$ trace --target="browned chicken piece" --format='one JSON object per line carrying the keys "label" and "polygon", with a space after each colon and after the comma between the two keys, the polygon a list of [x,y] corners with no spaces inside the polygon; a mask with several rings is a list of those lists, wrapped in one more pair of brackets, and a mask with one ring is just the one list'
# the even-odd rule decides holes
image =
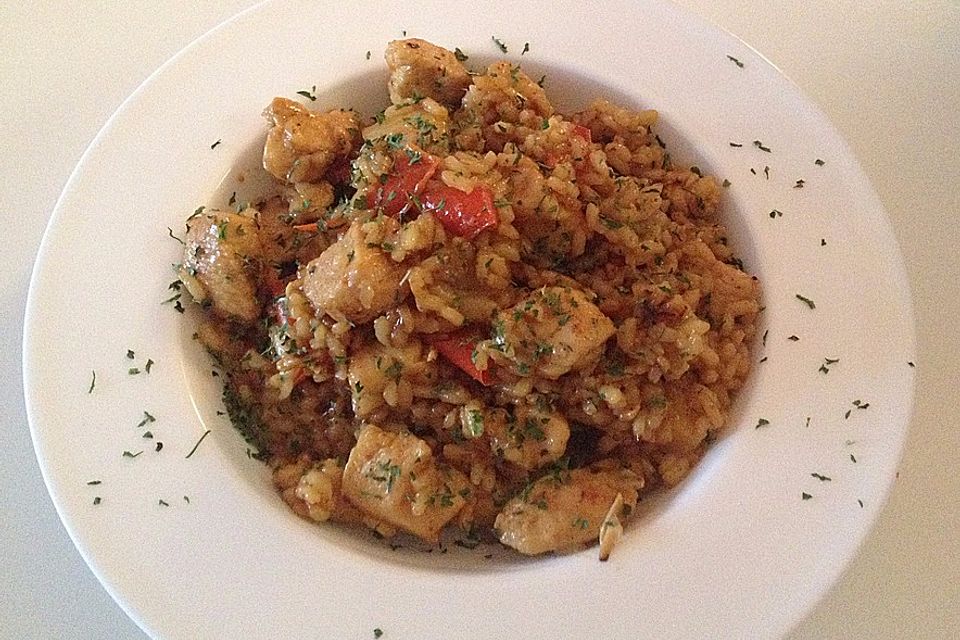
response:
{"label": "browned chicken piece", "polygon": [[357,508],[373,518],[384,521],[431,543],[438,542],[440,532],[463,508],[470,491],[469,481],[461,472],[434,461],[430,447],[426,442],[409,433],[397,433],[385,431],[374,425],[366,425],[360,432],[345,467],[342,482],[342,492]]}
{"label": "browned chicken piece", "polygon": [[363,223],[354,222],[341,238],[308,264],[302,282],[303,292],[317,310],[336,319],[345,319],[358,324],[371,320],[398,303],[401,297],[401,282],[406,269],[391,258],[379,245],[369,246],[362,229]]}
{"label": "browned chicken piece", "polygon": [[187,221],[184,258],[178,273],[187,290],[198,303],[211,305],[213,310],[223,316],[247,322],[256,322],[260,311],[260,303],[257,296],[257,283],[260,274],[262,249],[259,243],[255,209],[248,209],[240,213],[212,211],[195,215]]}
{"label": "browned chicken piece", "polygon": [[318,522],[330,520],[354,524],[363,522],[364,517],[343,495],[341,487],[343,470],[342,464],[334,459],[327,459],[308,466],[303,462],[298,462],[278,468],[274,473],[274,482],[282,492],[284,497],[299,514]]}
{"label": "browned chicken piece", "polygon": [[630,470],[603,463],[598,463],[590,467],[557,471],[540,478],[508,502],[496,519],[495,526],[501,542],[525,554],[532,555],[553,551],[568,551],[596,541],[618,495],[622,496],[622,506],[616,516],[624,521],[635,508],[643,480]]}
{"label": "browned chicken piece", "polygon": [[520,467],[529,470],[537,469],[558,460],[565,452],[570,433],[568,421],[559,412],[539,409],[534,405],[520,404],[515,407],[513,414],[499,420],[500,416],[492,416],[487,429],[490,435],[490,445],[495,454]]}
{"label": "browned chicken piece", "polygon": [[355,416],[362,419],[368,417],[387,403],[392,391],[392,399],[396,401],[397,387],[405,370],[422,367],[424,356],[419,342],[413,341],[399,348],[387,347],[373,339],[366,341],[355,338],[351,343],[348,360],[348,373],[347,380],[351,393],[352,406]]}
{"label": "browned chicken piece", "polygon": [[428,97],[450,107],[458,107],[467,88],[472,82],[468,71],[452,52],[420,39],[408,39],[389,42],[384,56],[390,72],[388,87],[392,104],[400,104]]}
{"label": "browned chicken piece", "polygon": [[263,167],[274,177],[290,183],[320,182],[337,159],[349,159],[361,145],[360,131],[361,125],[360,117],[356,112],[345,110],[334,110],[323,113],[311,111],[300,103],[277,96],[263,114],[272,126],[267,136],[263,156]]}
{"label": "browned chicken piece", "polygon": [[540,375],[555,380],[570,371],[585,369],[596,363],[606,341],[616,332],[613,322],[598,309],[583,292],[569,287],[555,286],[538,289],[511,309],[499,314],[494,323],[494,350],[491,356],[509,366],[519,375]]}

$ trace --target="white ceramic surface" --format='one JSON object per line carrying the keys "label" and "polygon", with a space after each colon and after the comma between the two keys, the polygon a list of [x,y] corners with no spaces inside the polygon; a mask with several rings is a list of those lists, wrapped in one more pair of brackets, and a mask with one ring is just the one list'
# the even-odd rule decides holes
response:
{"label": "white ceramic surface", "polygon": [[[607,2],[602,11],[564,2],[548,16],[535,7],[515,9],[509,19],[497,16],[494,3],[476,3],[477,17],[464,24],[447,3],[419,12],[400,2],[364,6],[273,2],[247,12],[188,48],[138,90],[102,130],[63,192],[40,251],[31,290],[24,347],[25,391],[38,458],[55,504],[75,544],[111,594],[148,633],[166,638],[210,636],[369,637],[376,626],[399,638],[490,637],[521,629],[530,638],[568,637],[578,632],[615,637],[776,636],[802,617],[851,558],[885,498],[902,445],[912,400],[914,343],[909,297],[900,258],[881,206],[848,148],[818,110],[750,48],[668,4]],[[228,190],[264,132],[259,112],[271,97],[317,86],[323,105],[344,104],[372,111],[386,100],[372,91],[383,77],[382,46],[404,33],[465,50],[476,61],[497,57],[493,36],[508,44],[509,54],[573,107],[598,91],[662,112],[662,135],[675,155],[729,180],[728,216],[746,265],[764,281],[767,338],[754,379],[739,399],[733,427],[680,489],[655,501],[644,520],[633,523],[610,563],[598,564],[594,551],[522,563],[458,553],[391,552],[331,528],[314,527],[291,516],[274,495],[263,468],[246,457],[244,443],[221,416],[216,384],[191,340],[188,320],[163,305],[179,246],[167,237],[193,209]],[[140,437],[144,411],[155,417],[152,442]],[[212,431],[189,460],[184,458],[207,428]],[[826,358],[839,358],[827,374],[817,371]],[[812,310],[796,294],[816,301]]]}

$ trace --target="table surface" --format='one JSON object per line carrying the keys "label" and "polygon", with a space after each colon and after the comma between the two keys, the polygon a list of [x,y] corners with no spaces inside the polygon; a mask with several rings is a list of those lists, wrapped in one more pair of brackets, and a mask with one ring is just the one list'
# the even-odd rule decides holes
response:
{"label": "table surface", "polygon": [[[957,387],[960,376],[960,333],[946,331],[960,315],[960,226],[938,225],[960,211],[960,36],[960,3],[834,0],[831,4],[773,0],[762,3],[678,1],[683,5],[747,41],[789,76],[824,110],[852,146],[885,205],[904,255],[914,297],[919,343],[916,405],[907,445],[889,501],[861,551],[835,587],[789,637],[793,640],[820,638],[960,638],[960,416]],[[6,132],[6,152],[0,155],[0,209],[13,236],[0,256],[0,347],[6,356],[0,363],[0,492],[4,522],[0,529],[0,571],[6,592],[0,600],[0,638],[145,638],[104,591],[72,545],[45,490],[31,444],[23,400],[20,358],[23,312],[34,256],[59,193],[81,154],[113,111],[151,72],[188,43],[228,17],[255,3],[251,0],[141,0],[112,3],[85,0],[69,3],[0,3],[0,131]]]}

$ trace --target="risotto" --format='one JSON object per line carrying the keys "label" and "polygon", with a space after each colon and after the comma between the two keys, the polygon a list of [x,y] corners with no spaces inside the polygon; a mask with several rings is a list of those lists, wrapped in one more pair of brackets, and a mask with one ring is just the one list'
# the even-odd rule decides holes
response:
{"label": "risotto", "polygon": [[540,83],[506,60],[469,72],[463,55],[414,38],[389,43],[386,52],[390,106],[370,119],[350,110],[315,111],[279,96],[267,107],[263,167],[275,180],[275,193],[252,205],[200,210],[189,218],[180,278],[203,312],[197,336],[221,366],[229,416],[270,466],[279,495],[299,516],[319,522],[336,521],[390,536],[403,532],[433,544],[449,531],[471,540],[494,538],[524,554],[566,551],[597,543],[605,560],[644,493],[681,482],[727,422],[733,398],[748,376],[760,305],[760,286],[733,255],[720,216],[722,189],[713,177],[673,165],[654,129],[656,111],[632,111],[599,98],[582,112],[557,114]]}

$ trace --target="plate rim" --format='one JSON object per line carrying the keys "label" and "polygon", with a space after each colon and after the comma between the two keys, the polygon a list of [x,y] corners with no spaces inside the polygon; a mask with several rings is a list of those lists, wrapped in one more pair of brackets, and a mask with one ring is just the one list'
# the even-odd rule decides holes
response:
{"label": "plate rim", "polygon": [[[140,616],[135,606],[122,594],[115,592],[113,583],[101,573],[97,562],[88,556],[88,550],[60,502],[66,498],[59,494],[45,460],[41,455],[43,437],[37,426],[36,392],[33,383],[33,364],[29,359],[36,349],[32,343],[31,328],[35,323],[34,316],[38,313],[36,288],[46,255],[51,251],[51,230],[59,221],[66,202],[81,180],[89,158],[112,131],[116,121],[146,92],[156,79],[222,30],[227,30],[238,21],[267,7],[282,3],[266,0],[250,7],[212,28],[179,51],[145,79],[116,109],[87,147],[71,173],[58,199],[44,233],[31,274],[23,327],[22,366],[25,402],[31,437],[45,484],[60,518],[72,541],[91,570],[110,595],[141,628],[152,636],[156,634]],[[841,145],[846,162],[851,163],[853,171],[862,177],[873,198],[885,234],[893,244],[895,269],[900,279],[899,285],[907,303],[903,309],[909,328],[909,352],[916,353],[916,316],[900,244],[892,230],[889,216],[861,163],[847,142],[815,101],[792,80],[759,52],[734,34],[685,9],[670,4],[672,10],[699,24],[735,40],[790,84],[816,117],[830,128],[830,137]],[[869,523],[861,528],[852,552],[845,555],[829,582],[833,585],[847,569],[870,532],[889,497],[895,478],[891,475],[886,479],[877,503],[867,514]],[[915,408],[916,383],[915,378],[904,401],[906,412],[894,458],[901,459]],[[788,628],[792,628],[805,618],[829,592],[828,587],[805,606]]]}

